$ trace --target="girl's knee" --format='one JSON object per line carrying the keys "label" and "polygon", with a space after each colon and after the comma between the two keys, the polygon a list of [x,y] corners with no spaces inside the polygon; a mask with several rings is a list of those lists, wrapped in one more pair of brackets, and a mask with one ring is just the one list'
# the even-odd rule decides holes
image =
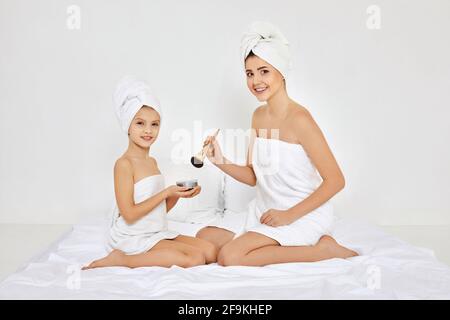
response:
{"label": "girl's knee", "polygon": [[242,254],[229,245],[224,245],[219,252],[217,257],[217,261],[219,265],[224,266],[232,266],[239,265],[241,264]]}
{"label": "girl's knee", "polygon": [[206,259],[205,256],[201,250],[196,250],[191,252],[186,256],[186,258],[183,267],[192,267],[200,265],[204,265],[206,263]]}

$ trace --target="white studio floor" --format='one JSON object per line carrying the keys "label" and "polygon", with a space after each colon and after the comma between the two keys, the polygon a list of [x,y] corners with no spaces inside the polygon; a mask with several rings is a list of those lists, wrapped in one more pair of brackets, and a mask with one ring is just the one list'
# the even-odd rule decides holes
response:
{"label": "white studio floor", "polygon": [[[72,229],[72,225],[22,225],[0,224],[0,282],[19,268],[23,266],[34,257],[40,254],[47,249],[49,245],[59,240],[62,236],[66,236],[68,231]],[[430,249],[434,252],[436,259],[450,267],[450,226],[377,226],[388,234],[405,241],[414,246]]]}

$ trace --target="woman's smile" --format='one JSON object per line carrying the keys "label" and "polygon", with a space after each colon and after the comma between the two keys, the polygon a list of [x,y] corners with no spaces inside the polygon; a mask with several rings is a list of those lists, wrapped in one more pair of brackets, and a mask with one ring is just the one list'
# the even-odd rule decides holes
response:
{"label": "woman's smile", "polygon": [[268,87],[256,87],[258,88],[254,88],[254,91],[257,93],[255,94],[260,94],[266,91],[267,88],[268,90]]}

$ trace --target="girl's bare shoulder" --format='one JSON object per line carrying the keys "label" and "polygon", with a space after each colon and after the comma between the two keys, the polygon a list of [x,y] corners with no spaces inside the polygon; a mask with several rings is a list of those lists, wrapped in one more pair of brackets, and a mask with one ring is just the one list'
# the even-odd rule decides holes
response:
{"label": "girl's bare shoulder", "polygon": [[114,167],[114,172],[117,173],[129,173],[133,174],[133,170],[134,170],[133,164],[131,160],[125,156],[122,156],[116,160]]}
{"label": "girl's bare shoulder", "polygon": [[149,157],[149,161],[153,168],[157,170],[159,169],[158,166],[157,160],[153,157]]}

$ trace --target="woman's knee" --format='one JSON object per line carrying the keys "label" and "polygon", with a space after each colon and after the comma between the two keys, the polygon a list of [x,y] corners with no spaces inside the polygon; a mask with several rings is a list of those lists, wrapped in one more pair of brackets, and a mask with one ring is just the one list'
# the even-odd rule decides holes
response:
{"label": "woman's knee", "polygon": [[217,261],[217,258],[218,250],[217,246],[210,242],[205,240],[203,244],[202,245],[202,251],[205,257],[206,263],[213,263]]}
{"label": "woman's knee", "polygon": [[202,239],[209,241],[215,238],[214,233],[214,228],[212,227],[204,227],[197,232],[196,237]]}

